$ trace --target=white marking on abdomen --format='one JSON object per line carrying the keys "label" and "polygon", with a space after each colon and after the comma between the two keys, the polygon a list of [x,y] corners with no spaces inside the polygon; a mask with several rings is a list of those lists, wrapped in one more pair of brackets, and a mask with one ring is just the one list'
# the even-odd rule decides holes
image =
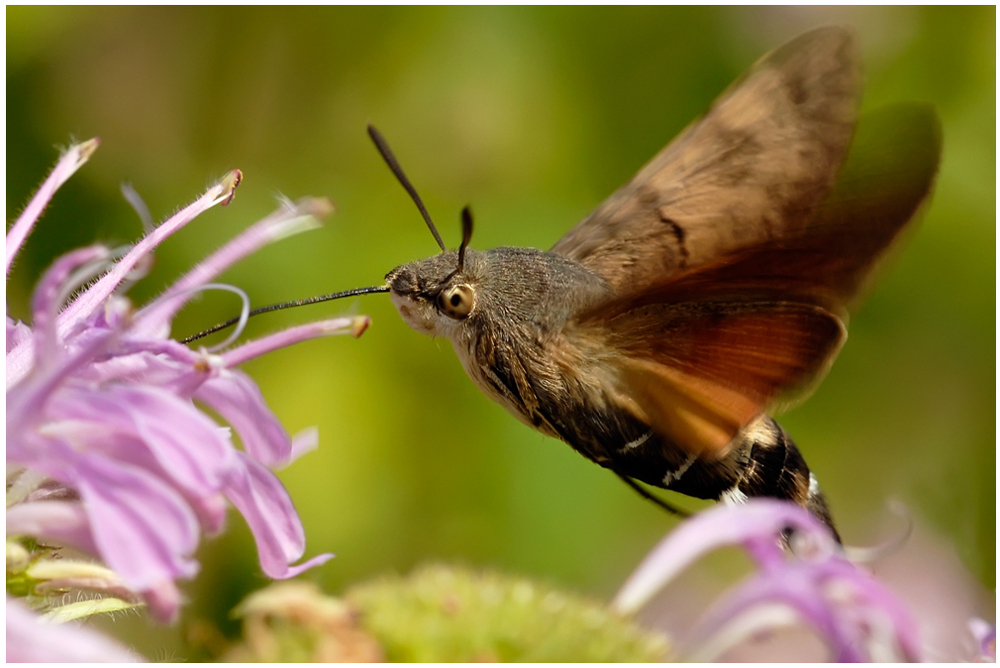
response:
{"label": "white marking on abdomen", "polygon": [[627,443],[619,449],[619,452],[624,452],[638,447],[647,441],[652,435],[652,431],[647,431],[645,434],[636,439]]}
{"label": "white marking on abdomen", "polygon": [[747,502],[748,498],[746,494],[739,489],[738,486],[734,486],[720,495],[720,500],[729,505],[739,505]]}
{"label": "white marking on abdomen", "polygon": [[680,479],[686,472],[697,458],[697,455],[690,455],[686,461],[676,470],[666,474],[663,479],[663,484],[667,486]]}

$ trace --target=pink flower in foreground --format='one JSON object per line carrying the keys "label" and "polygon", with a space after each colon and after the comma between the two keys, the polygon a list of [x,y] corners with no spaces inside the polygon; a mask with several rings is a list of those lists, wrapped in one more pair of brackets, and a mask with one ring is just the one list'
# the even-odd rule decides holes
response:
{"label": "pink flower in foreground", "polygon": [[[267,406],[254,381],[234,367],[249,359],[309,338],[344,333],[361,334],[368,318],[341,318],[301,325],[227,350],[193,350],[169,338],[171,319],[188,300],[230,265],[269,243],[314,226],[331,208],[327,200],[309,199],[284,204],[195,267],[159,297],[137,311],[120,293],[123,282],[159,243],[212,206],[229,203],[242,176],[234,170],[191,204],[151,231],[118,260],[102,245],[75,250],[56,260],[37,285],[33,298],[31,326],[7,318],[7,505],[8,565],[12,546],[25,550],[26,575],[20,595],[39,593],[38,554],[28,554],[35,544],[71,546],[101,559],[111,570],[95,576],[84,562],[60,581],[128,601],[142,600],[159,621],[176,617],[181,598],[175,580],[194,577],[199,567],[193,556],[202,535],[221,531],[228,502],[237,508],[253,531],[263,571],[272,578],[289,578],[332,557],[325,553],[295,565],[305,552],[305,534],[290,497],[271,470],[286,465],[316,444],[315,429],[292,440]],[[54,192],[97,148],[97,139],[75,145],[67,151],[6,236],[6,272]],[[8,602],[8,649],[24,625],[11,627],[25,612]],[[195,399],[225,418],[243,447],[235,448],[230,428],[221,427],[196,405]],[[8,593],[13,592],[8,568]]]}
{"label": "pink flower in foreground", "polygon": [[976,660],[979,662],[996,662],[996,627],[981,619],[976,618],[969,621],[970,631],[976,641]]}
{"label": "pink flower in foreground", "polygon": [[37,662],[134,662],[143,660],[115,641],[91,629],[69,624],[58,625],[45,621],[20,602],[8,596],[6,603],[6,658],[8,663]]}
{"label": "pink flower in foreground", "polygon": [[[796,620],[810,625],[828,646],[837,662],[896,660],[917,660],[921,650],[915,621],[891,591],[863,569],[847,560],[830,531],[807,511],[789,502],[770,499],[755,499],[738,506],[717,506],[688,519],[657,545],[625,583],[612,604],[619,612],[632,613],[648,602],[659,589],[707,552],[726,545],[741,545],[759,569],[757,573],[726,594],[703,617],[688,645],[691,660],[708,661],[757,632]],[[784,547],[786,535],[791,535],[792,549]]]}

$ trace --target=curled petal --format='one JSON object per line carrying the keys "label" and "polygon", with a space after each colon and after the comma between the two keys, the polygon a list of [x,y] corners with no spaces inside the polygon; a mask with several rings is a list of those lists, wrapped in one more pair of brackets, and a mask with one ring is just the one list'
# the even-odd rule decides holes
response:
{"label": "curled petal", "polygon": [[[855,626],[872,637],[875,643],[882,646],[888,656],[895,660],[901,654],[905,661],[920,661],[923,653],[917,623],[908,610],[894,594],[866,571],[844,559],[834,558],[825,564],[836,584],[845,586],[851,596],[847,604],[837,606],[847,614],[858,614]],[[873,655],[868,660],[884,660]],[[839,601],[830,601],[836,606]]]}
{"label": "curled petal", "polygon": [[204,531],[211,536],[217,534],[224,529],[228,507],[224,496],[221,492],[216,494],[208,495],[191,500],[192,506],[198,517]]}
{"label": "curled petal", "polygon": [[277,579],[289,578],[332,558],[332,554],[322,554],[296,566],[289,566],[303,555],[305,548],[304,531],[292,501],[278,479],[267,469],[251,459],[240,454],[243,466],[233,477],[225,493],[247,521],[256,541],[262,570],[270,577]]}
{"label": "curled petal", "polygon": [[111,567],[117,571],[136,589],[148,589],[165,578],[192,578],[199,568],[190,557],[198,543],[198,525],[190,509],[172,489],[155,477],[141,470],[131,470],[98,457],[90,456],[82,459],[76,486],[90,515],[96,543]]}
{"label": "curled petal", "polygon": [[[715,644],[705,640],[742,616],[753,616],[769,606],[783,605],[793,610],[827,642],[838,662],[889,660],[919,660],[919,640],[914,621],[891,593],[861,569],[838,557],[819,562],[788,561],[782,569],[761,572],[718,602],[700,625],[700,645],[706,649]],[[702,661],[710,657],[698,656]]]}

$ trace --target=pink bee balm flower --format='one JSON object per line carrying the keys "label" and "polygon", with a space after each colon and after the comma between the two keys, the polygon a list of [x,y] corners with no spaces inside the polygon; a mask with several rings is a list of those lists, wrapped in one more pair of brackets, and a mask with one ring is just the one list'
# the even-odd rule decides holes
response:
{"label": "pink bee balm flower", "polygon": [[[689,643],[691,660],[708,661],[757,632],[797,620],[810,625],[828,646],[837,662],[917,660],[921,654],[916,622],[892,592],[863,569],[846,559],[829,529],[807,511],[794,503],[772,499],[754,499],[744,504],[711,508],[684,522],[653,549],[619,591],[612,605],[619,612],[632,613],[645,604],[658,590],[705,553],[726,545],[740,545],[755,563],[759,571],[722,597],[703,617]],[[785,547],[790,532],[792,549]]]}
{"label": "pink bee balm flower", "polygon": [[[302,325],[227,350],[191,349],[169,337],[172,317],[196,293],[227,267],[273,241],[312,227],[332,209],[329,201],[315,198],[285,203],[202,262],[154,301],[136,310],[119,292],[123,281],[164,239],[213,206],[230,202],[242,175],[233,170],[194,202],[152,230],[118,260],[102,245],[78,249],[56,260],[39,282],[33,297],[31,326],[7,318],[7,516],[8,554],[21,537],[74,547],[101,559],[114,576],[85,579],[93,590],[144,602],[159,621],[175,619],[181,598],[175,581],[193,577],[199,569],[194,554],[202,535],[221,531],[228,503],[244,516],[254,535],[263,571],[272,578],[289,578],[333,557],[325,553],[296,564],[306,551],[303,528],[290,497],[271,470],[286,465],[317,443],[315,429],[292,440],[270,410],[252,379],[234,367],[251,358],[307,339],[341,333],[361,334],[368,322],[366,317],[339,318]],[[91,156],[98,144],[96,139],[70,147],[6,236],[6,272],[56,189]],[[231,428],[220,426],[197,406],[196,400],[224,418]],[[96,273],[100,278],[69,298]],[[11,608],[8,603],[8,648],[11,640]],[[234,434],[243,448],[234,447]]]}

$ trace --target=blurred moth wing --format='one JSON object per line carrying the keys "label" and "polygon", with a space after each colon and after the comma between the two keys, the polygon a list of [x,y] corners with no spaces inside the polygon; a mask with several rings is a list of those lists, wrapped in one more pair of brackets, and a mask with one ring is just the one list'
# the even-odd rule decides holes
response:
{"label": "blurred moth wing", "polygon": [[569,341],[603,339],[612,350],[607,395],[669,442],[697,455],[722,452],[755,417],[809,388],[826,372],[844,341],[847,311],[876,263],[917,210],[931,188],[940,152],[940,132],[934,111],[920,105],[899,105],[865,119],[860,125],[853,158],[844,163],[855,132],[861,75],[850,33],[835,27],[806,33],[767,56],[719,98],[703,119],[688,128],[597,210],[565,235],[551,250],[582,264],[612,285],[611,296],[572,317],[564,330]]}
{"label": "blurred moth wing", "polygon": [[606,279],[622,297],[660,283],[686,268],[697,266],[736,249],[785,235],[804,225],[833,186],[853,135],[861,89],[860,63],[850,33],[838,28],[824,28],[805,34],[761,59],[750,72],[724,92],[701,120],[695,121],[587,218],[567,233],[551,250],[575,260]]}

